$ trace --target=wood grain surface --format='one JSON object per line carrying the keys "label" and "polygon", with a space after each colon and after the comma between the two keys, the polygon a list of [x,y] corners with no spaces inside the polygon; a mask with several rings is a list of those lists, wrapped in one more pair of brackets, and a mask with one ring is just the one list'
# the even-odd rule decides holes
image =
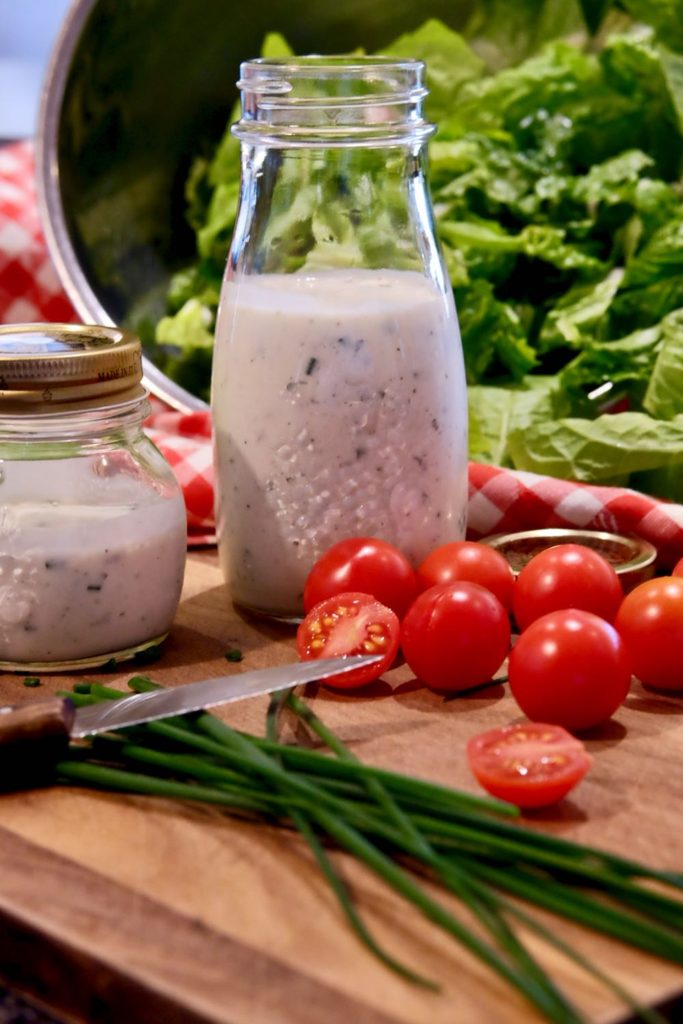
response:
{"label": "wood grain surface", "polygon": [[[60,787],[0,795],[0,976],[77,1022],[273,1024],[523,1024],[538,1019],[522,999],[375,879],[341,854],[338,859],[371,928],[390,951],[442,985],[440,993],[427,993],[392,975],[357,944],[304,846],[293,834],[233,819],[216,810],[166,801]],[[563,805],[530,818],[537,827],[679,871],[683,863],[683,699],[643,690],[637,684],[613,721],[586,737],[595,764],[586,779]],[[478,792],[464,760],[464,744],[471,734],[521,718],[504,684],[494,685],[472,696],[448,700],[423,688],[403,665],[368,689],[347,695],[309,686],[307,696],[317,712],[366,761]],[[294,660],[293,629],[251,620],[232,608],[212,552],[191,556],[178,618],[159,661],[145,672],[167,686]],[[544,919],[649,1005],[670,1004],[672,1020],[683,1020],[683,970],[568,924]],[[613,996],[573,965],[531,939],[530,944],[593,1023],[614,1024],[629,1017]],[[17,705],[70,685],[74,676],[43,677],[40,689],[24,689],[21,675],[0,675],[0,702]],[[267,701],[255,698],[217,712],[232,724],[262,734]],[[131,671],[86,675],[123,688]],[[245,660],[233,665],[224,658],[229,647],[240,647]]]}

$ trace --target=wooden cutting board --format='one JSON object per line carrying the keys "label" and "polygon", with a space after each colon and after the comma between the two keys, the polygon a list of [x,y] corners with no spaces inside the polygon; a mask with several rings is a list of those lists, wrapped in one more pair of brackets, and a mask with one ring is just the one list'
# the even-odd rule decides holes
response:
{"label": "wooden cutting board", "polygon": [[[341,855],[339,861],[372,930],[395,955],[442,984],[440,993],[425,992],[387,972],[354,939],[305,847],[291,834],[234,820],[215,810],[164,801],[56,787],[0,796],[0,976],[77,1022],[269,1024],[521,1024],[538,1019],[522,999],[370,875]],[[635,688],[613,721],[587,739],[595,763],[588,777],[560,807],[533,816],[536,827],[636,857],[662,868],[680,869],[683,864],[683,700]],[[479,792],[464,762],[464,743],[471,734],[521,718],[504,685],[495,685],[465,698],[445,700],[422,688],[403,665],[369,690],[353,695],[315,689],[308,696],[317,713],[366,761]],[[293,630],[249,620],[232,609],[212,552],[190,557],[182,605],[161,659],[145,671],[166,685],[293,660]],[[648,1003],[671,1006],[672,1019],[682,1019],[683,970],[568,925],[551,921],[551,926]],[[591,1020],[605,1024],[629,1019],[614,997],[553,951],[542,950],[542,959]],[[43,677],[42,689],[25,689],[21,676],[0,675],[0,701],[15,704],[72,684],[74,677]],[[222,710],[222,718],[239,727],[262,733],[266,700],[254,699]],[[92,677],[123,688],[130,671]],[[230,646],[245,652],[241,664],[228,663],[223,655]]]}

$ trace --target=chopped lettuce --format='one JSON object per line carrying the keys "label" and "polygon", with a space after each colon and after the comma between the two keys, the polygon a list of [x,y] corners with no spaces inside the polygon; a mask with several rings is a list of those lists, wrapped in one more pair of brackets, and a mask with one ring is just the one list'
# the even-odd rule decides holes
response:
{"label": "chopped lettuce", "polygon": [[627,397],[629,404],[635,407],[642,405],[646,388],[655,365],[662,342],[662,332],[656,327],[636,332],[622,339],[607,342],[597,341],[588,343],[579,355],[568,364],[558,375],[558,382],[570,403],[573,413],[591,417],[604,406],[610,406]]}
{"label": "chopped lettuce", "polygon": [[624,484],[631,473],[664,467],[683,466],[683,414],[668,421],[661,421],[641,412],[626,412],[606,414],[593,420],[569,417],[528,425],[523,429],[513,429],[507,437],[514,465],[520,469],[571,479],[609,484]]}
{"label": "chopped lettuce", "polygon": [[647,382],[647,387],[642,404],[644,409],[657,418],[667,420],[683,415],[683,310],[678,310],[664,319],[661,324],[661,343],[654,366]]}
{"label": "chopped lettuce", "polygon": [[425,61],[428,71],[429,94],[426,107],[428,116],[437,122],[448,116],[457,102],[462,85],[466,82],[481,77],[485,70],[484,62],[458,33],[448,31],[438,19],[430,19],[415,31],[401,36],[390,45],[391,54],[398,57],[415,58]]}
{"label": "chopped lettuce", "polygon": [[539,334],[539,345],[542,351],[558,347],[581,348],[604,335],[606,324],[606,315],[623,277],[623,268],[613,268],[602,280],[573,287],[549,310]]}
{"label": "chopped lettuce", "polygon": [[164,358],[163,367],[168,376],[182,384],[207,401],[210,388],[209,384],[213,343],[214,311],[197,298],[188,298],[176,315],[162,318],[156,328],[156,345]]}
{"label": "chopped lettuce", "polygon": [[622,0],[623,6],[638,20],[652,25],[663,39],[669,40],[670,44],[678,49],[683,49],[683,3],[679,0]]}
{"label": "chopped lettuce", "polygon": [[[437,228],[458,308],[469,387],[471,458],[577,479],[650,486],[663,496],[680,496],[683,452],[683,0],[523,0],[513,6],[503,0],[478,0],[462,36],[433,18],[383,48],[383,53],[424,58],[430,92],[428,112],[440,129],[430,144],[430,177]],[[197,264],[174,276],[168,298],[168,315],[157,325],[155,352],[167,373],[201,396],[207,395],[214,316],[239,194],[239,145],[228,131],[213,155],[198,155],[186,184],[188,219],[197,234]],[[347,265],[410,266],[410,252],[401,252],[400,205],[391,173],[382,196],[364,197],[359,189],[321,211],[313,198],[320,174],[333,172],[301,163],[301,178],[277,184],[292,194],[273,230],[291,268],[325,265],[329,248]],[[286,40],[274,33],[264,40],[265,56],[290,55]],[[365,208],[369,215],[351,218],[348,210]]]}
{"label": "chopped lettuce", "polygon": [[510,461],[509,438],[513,432],[523,432],[535,423],[541,423],[558,415],[562,404],[562,397],[553,376],[528,378],[518,387],[470,386],[468,406],[470,457],[474,460],[503,466]]}

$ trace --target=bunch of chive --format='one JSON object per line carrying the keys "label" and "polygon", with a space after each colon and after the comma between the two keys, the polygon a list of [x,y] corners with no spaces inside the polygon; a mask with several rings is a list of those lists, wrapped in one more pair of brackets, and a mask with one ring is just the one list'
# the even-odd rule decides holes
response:
{"label": "bunch of chive", "polygon": [[[623,988],[534,917],[522,904],[532,904],[673,962],[683,965],[683,900],[674,892],[683,890],[683,874],[655,870],[633,861],[554,837],[506,820],[519,812],[510,805],[362,764],[301,700],[291,692],[274,696],[268,711],[265,738],[243,734],[205,712],[151,723],[95,739],[90,745],[72,745],[57,769],[60,782],[216,804],[231,812],[297,829],[312,851],[345,916],[360,940],[389,968],[419,985],[437,987],[379,946],[365,924],[329,852],[330,842],[355,856],[438,927],[458,941],[527,998],[547,1020],[561,1024],[578,1024],[584,1018],[522,941],[516,924],[531,932],[594,975],[646,1022],[664,1024],[657,1011],[639,1005]],[[285,704],[328,749],[329,753],[280,743],[277,736],[277,719]],[[425,874],[461,900],[481,925],[477,931],[465,925],[419,883]],[[125,696],[119,691],[95,684],[78,684],[69,695],[78,705]],[[136,693],[157,687],[150,679],[138,676],[128,682]]]}

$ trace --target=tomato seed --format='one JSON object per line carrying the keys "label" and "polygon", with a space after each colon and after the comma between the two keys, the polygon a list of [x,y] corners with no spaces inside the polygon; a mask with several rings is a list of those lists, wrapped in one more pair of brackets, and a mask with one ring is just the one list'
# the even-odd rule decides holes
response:
{"label": "tomato seed", "polygon": [[323,648],[325,645],[325,638],[319,637],[312,640],[309,645],[311,649],[315,649],[317,650]]}
{"label": "tomato seed", "polygon": [[378,623],[373,623],[367,626],[367,632],[371,634],[377,634],[383,632],[383,627]]}

